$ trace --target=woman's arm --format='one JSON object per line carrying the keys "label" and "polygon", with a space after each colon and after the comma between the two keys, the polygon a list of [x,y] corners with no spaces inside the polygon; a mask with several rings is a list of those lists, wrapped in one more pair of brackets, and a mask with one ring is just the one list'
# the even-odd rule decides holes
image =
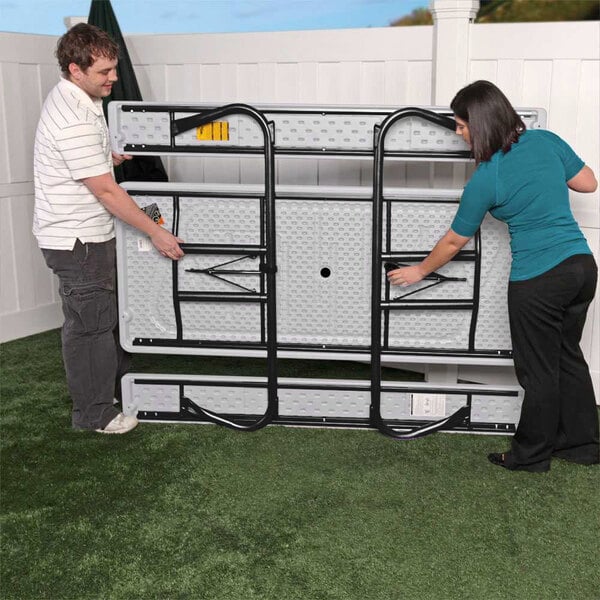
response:
{"label": "woman's arm", "polygon": [[472,238],[458,235],[451,228],[438,242],[430,253],[420,264],[393,270],[388,272],[388,279],[392,285],[396,285],[407,286],[418,282],[431,273],[449,262],[467,243]]}
{"label": "woman's arm", "polygon": [[598,184],[594,173],[590,167],[586,165],[573,177],[567,181],[568,188],[578,192],[588,193],[596,191]]}

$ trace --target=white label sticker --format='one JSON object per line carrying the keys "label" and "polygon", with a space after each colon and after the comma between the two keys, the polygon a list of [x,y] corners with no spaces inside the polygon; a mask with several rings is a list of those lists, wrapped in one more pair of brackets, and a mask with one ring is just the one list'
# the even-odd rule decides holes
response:
{"label": "white label sticker", "polygon": [[445,416],[445,409],[446,395],[444,394],[413,393],[411,399],[411,415],[414,416],[427,417],[434,416],[438,417]]}
{"label": "white label sticker", "polygon": [[138,249],[139,252],[147,252],[151,251],[153,246],[152,243],[149,238],[144,236],[145,237],[140,237],[137,239]]}

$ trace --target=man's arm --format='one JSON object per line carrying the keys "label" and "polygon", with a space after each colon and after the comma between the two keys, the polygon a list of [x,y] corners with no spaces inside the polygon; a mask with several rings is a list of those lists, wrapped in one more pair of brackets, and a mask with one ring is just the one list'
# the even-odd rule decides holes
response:
{"label": "man's arm", "polygon": [[437,243],[431,252],[420,264],[393,270],[388,273],[388,279],[392,285],[396,285],[407,286],[418,282],[428,275],[449,262],[466,244],[472,238],[458,235],[451,228]]}
{"label": "man's arm", "polygon": [[174,260],[177,260],[183,256],[183,252],[179,246],[182,240],[174,236],[165,229],[157,224],[141,210],[123,188],[118,185],[110,172],[102,175],[86,178],[82,181],[90,191],[104,206],[110,213],[149,236],[153,244],[162,255]]}

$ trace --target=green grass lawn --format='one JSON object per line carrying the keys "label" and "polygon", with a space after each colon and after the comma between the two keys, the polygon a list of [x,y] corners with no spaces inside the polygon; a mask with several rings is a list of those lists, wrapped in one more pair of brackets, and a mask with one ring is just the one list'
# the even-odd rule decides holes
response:
{"label": "green grass lawn", "polygon": [[[397,442],[372,431],[272,427],[248,434],[208,425],[143,424],[126,436],[104,436],[70,429],[70,404],[62,371],[59,334],[54,331],[2,345],[1,446],[2,558],[0,588],[1,599],[50,599],[365,600],[428,599],[594,600],[600,598],[600,469],[554,460],[549,474],[512,473],[489,464],[485,454],[507,449],[508,437],[438,434],[410,442]],[[260,361],[146,356],[135,356],[134,368],[166,371],[256,375]],[[365,365],[282,362],[282,376],[368,376]]]}

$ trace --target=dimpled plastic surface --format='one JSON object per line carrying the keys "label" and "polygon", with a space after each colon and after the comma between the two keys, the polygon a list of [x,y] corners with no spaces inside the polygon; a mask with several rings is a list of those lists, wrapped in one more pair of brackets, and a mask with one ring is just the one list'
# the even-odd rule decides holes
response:
{"label": "dimpled plastic surface", "polygon": [[[293,347],[367,348],[370,343],[371,305],[371,202],[362,197],[338,199],[325,198],[318,187],[305,186],[302,197],[276,200],[277,294],[278,343]],[[458,279],[423,289],[432,282],[425,281],[409,288],[387,285],[383,276],[382,299],[403,303],[402,295],[410,291],[410,299],[429,306],[389,311],[387,346],[392,350],[469,350],[469,332],[475,319],[475,350],[497,351],[511,349],[505,297],[510,260],[505,225],[486,217],[481,233],[481,278],[478,311],[449,307],[441,310],[430,307],[435,301],[474,300],[476,291],[474,260],[454,261],[439,270],[440,275]],[[177,333],[173,288],[175,280],[180,294],[188,292],[266,294],[259,255],[248,253],[186,254],[182,260],[173,264],[159,255],[138,231],[119,225],[119,270],[122,305],[122,332],[130,344],[133,339],[176,339]],[[261,205],[259,197],[193,196],[180,193],[179,197],[179,234],[188,244],[261,246]],[[264,306],[258,302],[183,301],[179,303],[183,339],[187,341],[264,343]],[[391,203],[391,235],[384,253],[421,253],[429,251],[446,230],[456,209],[457,195],[444,201],[416,193],[412,196]],[[170,228],[175,196],[146,195],[135,198],[141,206],[156,202]],[[158,345],[153,345],[144,351],[160,351]],[[475,249],[473,240],[464,249]]]}
{"label": "dimpled plastic surface", "polygon": [[[275,123],[274,138],[277,149],[316,149],[321,150],[372,151],[374,127],[383,121],[385,114],[344,115],[321,113],[289,113],[283,114],[265,114],[266,118]],[[449,130],[417,117],[409,117],[391,125],[386,141],[386,151],[458,151],[467,149],[463,142]],[[170,144],[170,120],[168,112],[118,112],[118,125],[122,144],[157,146]],[[258,148],[263,145],[263,134],[258,124],[250,117],[243,114],[234,114],[221,119],[228,122],[228,140],[214,140],[198,139],[195,127],[174,136],[175,147],[245,147]],[[175,112],[175,119],[185,118],[194,113]]]}
{"label": "dimpled plastic surface", "polygon": [[[355,109],[344,112],[338,107],[295,111],[293,107],[281,108],[276,112],[269,112],[268,107],[256,107],[264,112],[265,118],[274,124],[274,141],[276,148],[281,150],[354,151],[372,152],[375,126],[382,123],[387,116],[395,111],[397,107],[370,110],[366,107],[362,114],[356,114],[359,110]],[[126,145],[134,145],[137,152],[145,152],[145,146],[169,146],[171,142],[171,113],[167,110],[120,110],[121,105],[144,107],[152,104],[142,102],[113,102],[110,112],[110,130],[116,132],[113,136],[116,149],[122,153]],[[451,152],[468,150],[467,146],[451,130],[416,116],[411,116],[398,120],[387,131],[385,150],[392,152]],[[174,136],[174,145],[178,148],[234,148],[238,147],[259,148],[263,145],[263,133],[257,122],[246,113],[234,113],[218,119],[228,123],[228,140],[198,139],[195,127]],[[536,109],[519,113],[529,128],[539,127],[546,116]],[[197,111],[183,112],[173,111],[173,119],[183,119],[216,107],[196,105]]]}
{"label": "dimpled plastic surface", "polygon": [[[302,388],[303,380],[281,379],[282,386],[278,392],[280,417],[348,418],[368,420],[371,399],[367,381],[355,381],[367,389],[330,389],[334,385],[352,385],[352,381],[312,380],[310,387]],[[266,380],[259,378],[250,378],[254,386],[245,386],[245,379],[237,377],[217,377],[185,376],[186,380],[202,380],[200,385],[183,385],[182,394],[200,407],[224,415],[259,415],[265,413],[267,406]],[[139,411],[152,412],[178,413],[180,406],[180,391],[176,375],[127,374],[123,380],[123,407],[126,414],[139,414]],[[493,423],[498,425],[499,432],[504,432],[507,426],[518,422],[522,395],[514,393],[517,388],[505,388],[483,395],[472,392],[471,423]],[[381,413],[384,420],[429,420],[421,416],[414,416],[411,411],[413,394],[419,394],[425,384],[404,382],[402,391],[381,391]],[[445,413],[431,416],[431,420],[442,418],[451,414],[467,403],[468,397],[464,391],[456,392],[446,389],[459,386],[440,386],[443,392]],[[158,384],[148,383],[149,379],[162,378],[166,380]],[[286,388],[285,383],[294,383],[298,388]],[[255,387],[257,382],[262,383],[266,387]],[[432,390],[432,384],[427,384],[428,389]]]}

